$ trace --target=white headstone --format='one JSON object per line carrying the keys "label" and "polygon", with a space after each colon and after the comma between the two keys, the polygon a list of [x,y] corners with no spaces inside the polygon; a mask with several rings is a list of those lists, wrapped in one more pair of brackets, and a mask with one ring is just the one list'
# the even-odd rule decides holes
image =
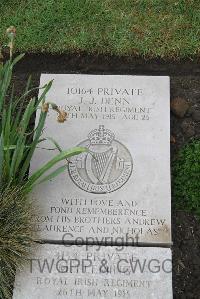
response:
{"label": "white headstone", "polygon": [[[38,214],[33,215],[33,229],[40,232],[40,238],[50,240],[64,241],[81,240],[109,243],[121,242],[133,244],[133,240],[140,243],[171,244],[171,201],[170,178],[170,119],[169,96],[169,77],[143,76],[55,74],[42,74],[41,79],[41,86],[54,79],[53,85],[48,94],[49,101],[54,102],[69,113],[68,121],[64,123],[57,123],[55,111],[50,111],[47,118],[46,127],[43,136],[53,137],[63,149],[68,149],[78,145],[88,147],[88,152],[72,158],[69,164],[69,169],[51,181],[40,185],[34,189],[32,196],[38,208]],[[55,155],[57,152],[38,148],[31,163],[31,173]],[[48,141],[40,146],[50,148],[55,147]],[[60,164],[64,165],[66,161]]]}
{"label": "white headstone", "polygon": [[95,299],[99,298],[104,299],[118,299],[116,298],[127,299],[172,299],[171,250],[166,248],[138,247],[127,247],[123,248],[117,247],[103,247],[93,246],[88,248],[74,246],[66,248],[64,245],[39,245],[34,254],[22,269],[17,273],[14,292],[13,299],[63,299]]}

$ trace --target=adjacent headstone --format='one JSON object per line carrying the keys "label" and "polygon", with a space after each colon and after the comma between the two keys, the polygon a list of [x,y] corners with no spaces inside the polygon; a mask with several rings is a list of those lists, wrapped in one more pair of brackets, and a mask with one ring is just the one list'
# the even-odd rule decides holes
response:
{"label": "adjacent headstone", "polygon": [[[45,240],[76,242],[83,240],[89,243],[100,243],[115,244],[119,242],[130,244],[144,243],[171,244],[171,201],[170,178],[170,126],[169,77],[142,76],[55,74],[42,74],[41,79],[41,86],[53,79],[53,85],[48,94],[49,101],[54,102],[69,113],[68,121],[62,124],[57,122],[55,112],[51,111],[48,116],[43,137],[50,136],[56,140],[62,149],[66,149],[76,146],[85,146],[89,151],[71,159],[67,171],[63,173],[53,180],[35,188],[32,196],[39,210],[32,218],[34,230],[39,232],[41,238]],[[30,171],[31,173],[55,155],[55,151],[38,148],[32,161]],[[50,148],[55,147],[48,141],[40,147]]]}
{"label": "adjacent headstone", "polygon": [[51,299],[95,299],[99,298],[106,299],[113,299],[122,298],[131,299],[135,298],[140,299],[172,299],[171,266],[171,250],[166,248],[139,247],[135,248],[127,247],[123,248],[117,247],[104,247],[92,246],[87,248],[74,246],[68,248],[62,245],[51,245],[39,245],[34,254],[23,268],[17,273],[14,292],[13,299],[42,299],[46,298]]}

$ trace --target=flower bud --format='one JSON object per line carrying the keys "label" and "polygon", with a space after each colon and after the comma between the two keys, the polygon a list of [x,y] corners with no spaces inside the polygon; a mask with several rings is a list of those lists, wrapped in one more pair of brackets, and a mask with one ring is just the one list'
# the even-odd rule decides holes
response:
{"label": "flower bud", "polygon": [[61,123],[63,123],[67,120],[68,114],[66,111],[61,110],[60,109],[59,114],[57,118],[57,121]]}
{"label": "flower bud", "polygon": [[44,103],[42,106],[42,112],[47,113],[49,110],[49,104],[48,103]]}
{"label": "flower bud", "polygon": [[9,38],[15,37],[16,35],[16,28],[13,26],[9,26],[11,27],[7,28],[6,33]]}

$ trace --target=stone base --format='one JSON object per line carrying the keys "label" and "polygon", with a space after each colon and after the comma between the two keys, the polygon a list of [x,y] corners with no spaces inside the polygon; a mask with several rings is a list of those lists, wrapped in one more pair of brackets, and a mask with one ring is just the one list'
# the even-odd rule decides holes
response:
{"label": "stone base", "polygon": [[69,299],[95,299],[99,298],[106,299],[106,298],[113,299],[121,298],[131,299],[135,298],[150,299],[162,298],[169,299],[173,298],[172,292],[171,255],[171,249],[167,248],[149,247],[115,247],[84,246],[80,247],[76,246],[53,245],[48,244],[44,245],[39,245],[34,249],[34,253],[26,263],[21,271],[17,273],[14,292],[13,299],[58,299],[62,298]]}

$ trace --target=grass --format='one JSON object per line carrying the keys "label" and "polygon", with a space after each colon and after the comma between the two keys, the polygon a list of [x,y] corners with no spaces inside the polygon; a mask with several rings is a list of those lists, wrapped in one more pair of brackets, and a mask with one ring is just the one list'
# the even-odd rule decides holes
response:
{"label": "grass", "polygon": [[[0,37],[8,26],[13,25],[18,29],[17,48],[18,51],[36,53],[40,52],[51,53],[78,53],[84,51],[89,54],[99,53],[123,56],[127,55],[140,56],[148,58],[175,58],[200,57],[200,1],[196,0],[105,0],[98,1],[96,0],[21,0],[17,1],[9,0],[1,0],[0,7]],[[4,43],[4,39],[0,39],[0,43]]]}
{"label": "grass", "polygon": [[200,140],[195,140],[180,150],[179,154],[176,160],[174,161],[172,169],[173,179],[172,177],[173,191],[173,195],[175,203],[176,208],[189,211],[194,212],[200,217]]}
{"label": "grass", "polygon": [[3,193],[0,193],[0,299],[8,299],[12,298],[12,291],[16,267],[20,268],[21,264],[30,252],[30,245],[32,245],[32,237],[34,237],[31,232],[31,224],[30,222],[32,210],[31,203],[25,198],[20,189],[15,187],[6,189]]}

